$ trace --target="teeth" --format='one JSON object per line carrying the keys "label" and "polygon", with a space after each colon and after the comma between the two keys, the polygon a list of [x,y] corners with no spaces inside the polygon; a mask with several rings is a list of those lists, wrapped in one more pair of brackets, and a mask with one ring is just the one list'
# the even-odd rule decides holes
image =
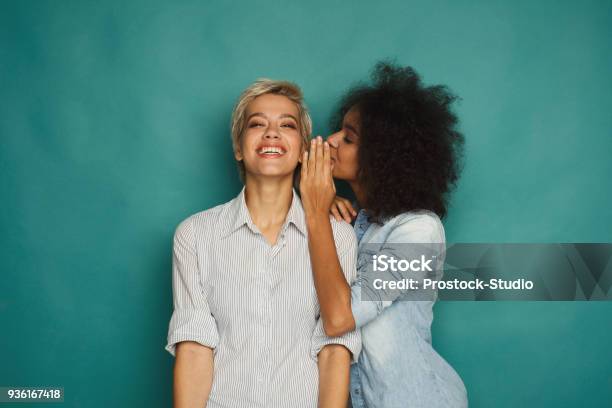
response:
{"label": "teeth", "polygon": [[264,147],[259,150],[260,155],[261,154],[272,153],[282,154],[283,153],[281,149],[276,147]]}

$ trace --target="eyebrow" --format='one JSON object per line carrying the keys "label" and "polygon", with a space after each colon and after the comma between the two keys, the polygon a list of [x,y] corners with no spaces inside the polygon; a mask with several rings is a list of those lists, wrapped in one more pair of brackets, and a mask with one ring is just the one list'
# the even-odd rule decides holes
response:
{"label": "eyebrow", "polygon": [[[253,117],[256,116],[260,116],[266,118],[268,116],[261,112],[256,112],[254,113],[253,113],[247,117],[247,121]],[[286,118],[291,118],[297,122],[299,122],[296,117],[290,114],[288,114],[284,113],[286,114],[281,114],[280,117],[281,119]]]}

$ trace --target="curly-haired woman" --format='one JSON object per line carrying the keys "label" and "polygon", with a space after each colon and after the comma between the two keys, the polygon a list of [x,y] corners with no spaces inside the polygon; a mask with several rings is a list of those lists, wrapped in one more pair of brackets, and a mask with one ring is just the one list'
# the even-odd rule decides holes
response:
{"label": "curly-haired woman", "polygon": [[[432,309],[437,296],[435,291],[425,292],[422,287],[403,291],[377,290],[371,284],[370,258],[374,254],[406,258],[428,251],[435,261],[434,279],[440,279],[444,255],[445,234],[441,220],[446,214],[449,193],[457,182],[464,138],[456,128],[458,120],[450,108],[455,98],[444,86],[424,86],[418,74],[410,67],[401,67],[388,63],[378,63],[373,72],[373,84],[357,86],[349,91],[339,105],[336,124],[338,130],[324,142],[320,137],[313,139],[309,152],[305,152],[301,172],[300,190],[307,221],[311,262],[325,331],[331,337],[359,328],[362,334],[362,352],[357,363],[351,367],[351,398],[353,407],[389,408],[394,407],[467,407],[467,395],[463,382],[456,372],[432,347],[430,327],[433,319]],[[331,226],[330,207],[334,216],[350,222],[356,215],[355,228],[359,244],[358,279],[351,287],[346,283],[334,244]],[[358,214],[348,200],[337,197],[332,177],[347,181],[357,198]]]}

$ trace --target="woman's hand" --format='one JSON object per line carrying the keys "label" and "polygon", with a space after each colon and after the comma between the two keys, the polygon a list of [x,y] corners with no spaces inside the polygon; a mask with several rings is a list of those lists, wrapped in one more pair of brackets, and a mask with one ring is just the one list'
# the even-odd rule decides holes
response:
{"label": "woman's hand", "polygon": [[353,207],[351,202],[347,199],[339,196],[336,196],[331,206],[330,211],[337,221],[343,220],[350,224],[355,217],[356,217],[357,213]]}
{"label": "woman's hand", "polygon": [[328,142],[323,142],[322,137],[318,136],[311,140],[310,152],[305,151],[303,155],[302,162],[300,184],[300,191],[303,208],[307,217],[328,216],[336,195],[336,191],[331,172],[330,148]]}
{"label": "woman's hand", "polygon": [[[330,214],[330,208],[335,199],[336,193],[331,173],[330,147],[318,137],[311,142],[310,153],[304,152],[301,172],[300,189],[303,207],[305,212],[309,254],[313,273],[315,288],[319,302],[324,331],[329,336],[334,337],[354,329],[355,324],[351,309],[351,289],[343,271],[338,255],[334,238]],[[353,272],[348,269],[347,276]]]}

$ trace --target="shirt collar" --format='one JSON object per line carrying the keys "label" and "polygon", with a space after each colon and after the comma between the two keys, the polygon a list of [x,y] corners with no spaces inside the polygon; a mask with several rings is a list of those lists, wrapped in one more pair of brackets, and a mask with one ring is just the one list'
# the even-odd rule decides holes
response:
{"label": "shirt collar", "polygon": [[368,215],[366,209],[360,209],[355,220],[354,224],[354,228],[356,233],[357,241],[360,242],[367,229],[369,228],[370,224],[368,221]]}
{"label": "shirt collar", "polygon": [[[244,186],[237,197],[233,199],[229,206],[227,215],[228,219],[227,227],[221,236],[226,237],[241,227],[246,224],[253,232],[259,232],[252,220],[246,204],[245,193],[245,188]],[[305,237],[306,235],[306,230],[305,217],[300,198],[297,194],[295,188],[292,188],[292,202],[281,231],[283,233],[291,222]]]}

